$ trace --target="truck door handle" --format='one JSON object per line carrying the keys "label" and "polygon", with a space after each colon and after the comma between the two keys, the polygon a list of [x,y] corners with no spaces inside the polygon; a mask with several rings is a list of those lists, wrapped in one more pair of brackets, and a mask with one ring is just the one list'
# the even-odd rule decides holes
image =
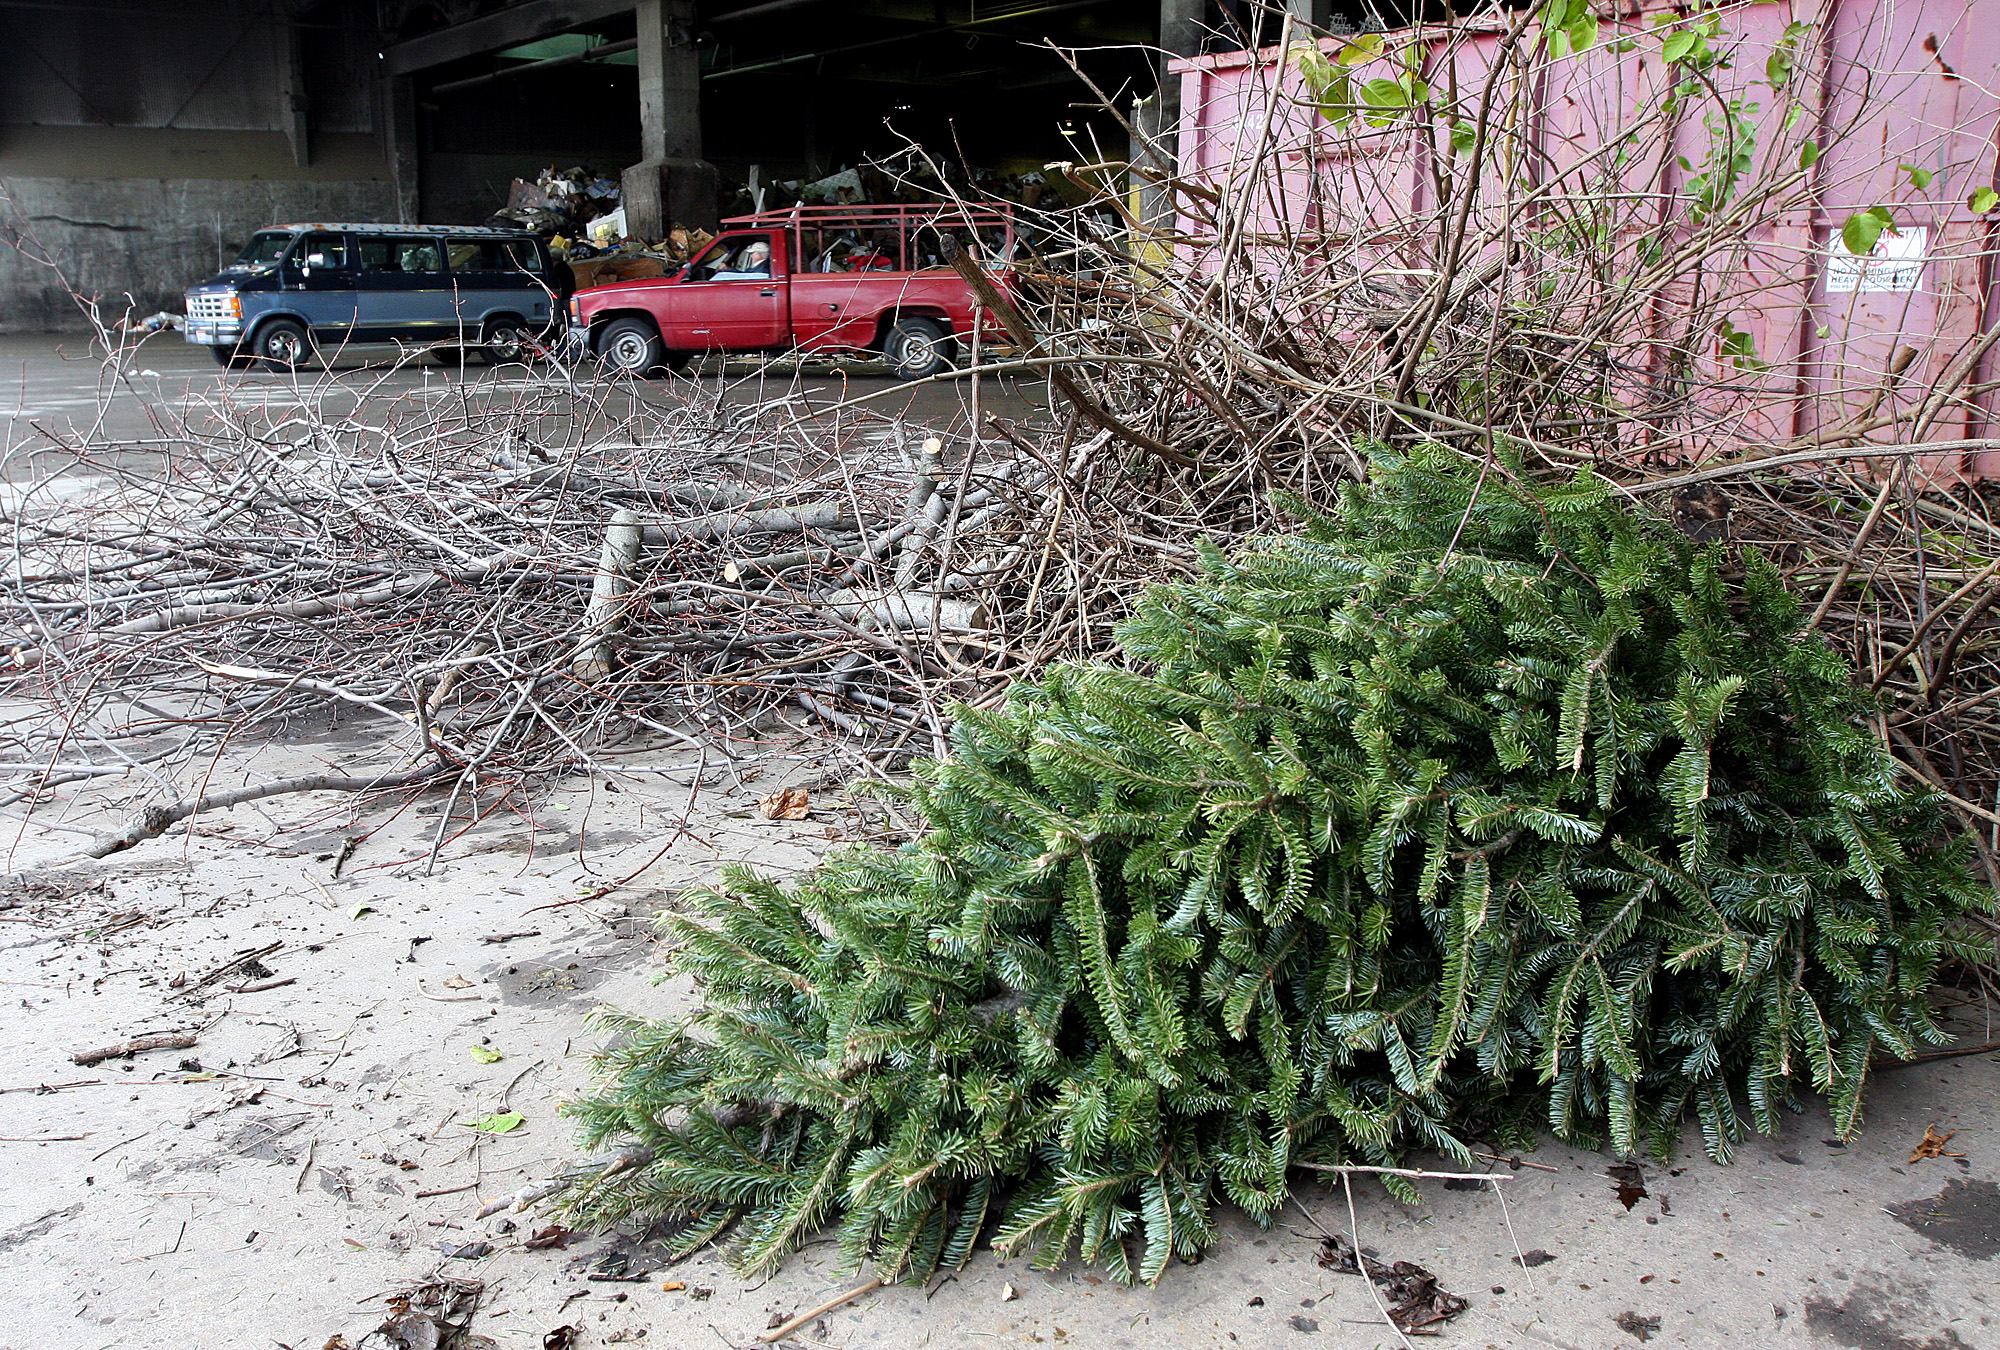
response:
{"label": "truck door handle", "polygon": [[775,289],[762,289],[759,293],[760,296],[765,297],[771,297],[775,295]]}

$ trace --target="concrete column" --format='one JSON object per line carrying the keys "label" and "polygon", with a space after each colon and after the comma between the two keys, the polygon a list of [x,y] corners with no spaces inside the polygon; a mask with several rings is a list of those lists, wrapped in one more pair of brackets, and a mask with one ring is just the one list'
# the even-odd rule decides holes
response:
{"label": "concrete column", "polygon": [[1331,0],[1285,0],[1285,7],[1295,19],[1295,31],[1304,26],[1310,25],[1309,31],[1317,33],[1326,30],[1331,20]]}
{"label": "concrete column", "polygon": [[298,167],[307,167],[311,164],[310,112],[303,65],[300,27],[282,12],[273,18],[278,75],[279,118],[291,147],[295,163]]}
{"label": "concrete column", "polygon": [[403,224],[417,223],[420,209],[417,109],[413,77],[404,75],[391,77],[384,82],[384,114],[382,122],[397,205],[397,221]]}
{"label": "concrete column", "polygon": [[1177,123],[1179,107],[1178,81],[1166,82],[1166,63],[1169,59],[1198,55],[1207,29],[1207,0],[1160,0],[1159,19],[1160,74],[1163,81],[1163,107],[1170,109],[1173,115],[1165,118],[1164,124],[1170,128]]}
{"label": "concrete column", "polygon": [[675,224],[711,229],[716,227],[718,182],[715,168],[702,159],[699,62],[694,40],[694,0],[638,0],[636,7],[642,160],[623,173],[623,199],[628,233],[650,241],[661,239]]}
{"label": "concrete column", "polygon": [[[1171,59],[1199,54],[1206,28],[1207,0],[1159,0],[1158,92],[1135,108],[1134,128],[1157,148],[1151,155],[1140,145],[1133,146],[1132,161],[1148,168],[1170,174],[1178,171],[1178,130],[1181,110],[1179,77],[1167,71]],[[1142,189],[1140,214],[1143,220],[1163,227],[1171,224],[1172,206],[1166,194],[1153,189]]]}

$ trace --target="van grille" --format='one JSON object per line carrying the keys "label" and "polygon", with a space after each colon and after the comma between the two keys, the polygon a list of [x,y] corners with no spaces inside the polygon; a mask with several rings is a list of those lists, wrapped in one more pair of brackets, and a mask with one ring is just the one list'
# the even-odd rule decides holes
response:
{"label": "van grille", "polygon": [[229,293],[217,294],[191,294],[187,296],[187,318],[197,320],[229,320],[237,317],[233,303],[234,295]]}

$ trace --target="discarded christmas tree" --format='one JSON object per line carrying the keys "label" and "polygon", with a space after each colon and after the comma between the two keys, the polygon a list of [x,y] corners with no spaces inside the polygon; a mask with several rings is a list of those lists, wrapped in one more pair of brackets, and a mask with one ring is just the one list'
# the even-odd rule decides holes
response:
{"label": "discarded christmas tree", "polygon": [[1621,506],[1598,479],[1529,487],[1439,451],[1382,460],[1327,519],[1149,597],[1121,633],[1127,665],[1077,664],[1015,689],[1004,712],[960,711],[950,760],[919,766],[913,798],[930,830],[900,851],[848,850],[788,890],[738,869],[665,923],[703,1003],[682,1021],[617,1018],[600,1090],[569,1107],[591,1144],[640,1140],[652,1161],[577,1196],[580,1215],[687,1214],[689,1247],[729,1231],[743,1267],[762,1271],[830,1223],[850,1259],[910,1280],[964,1261],[980,1236],[1051,1265],[1072,1254],[1148,1281],[1210,1242],[1218,1202],[1266,1219],[1284,1202],[1294,1160],[1390,1164],[1417,1148],[1469,1162],[1463,1139],[1551,1132],[1628,1152],[1670,1149],[1691,1112],[1716,1158],[1809,1089],[1825,1096],[1841,1135],[1856,1129],[1870,1060],[1941,1040],[1925,996],[1962,912],[1986,904],[1930,803],[1898,782],[1844,661],[1810,633],[1774,568],[1752,553],[1735,560]]}

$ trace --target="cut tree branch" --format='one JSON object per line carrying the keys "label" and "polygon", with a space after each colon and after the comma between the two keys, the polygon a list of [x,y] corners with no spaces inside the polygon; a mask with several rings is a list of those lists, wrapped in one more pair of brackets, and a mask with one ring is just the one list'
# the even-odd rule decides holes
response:
{"label": "cut tree branch", "polygon": [[366,776],[322,774],[304,776],[210,794],[172,804],[150,807],[117,832],[98,835],[85,851],[88,857],[103,858],[159,836],[178,823],[200,813],[285,794],[322,791],[357,792],[408,787],[439,776],[448,770],[438,766],[428,766],[397,774]]}

